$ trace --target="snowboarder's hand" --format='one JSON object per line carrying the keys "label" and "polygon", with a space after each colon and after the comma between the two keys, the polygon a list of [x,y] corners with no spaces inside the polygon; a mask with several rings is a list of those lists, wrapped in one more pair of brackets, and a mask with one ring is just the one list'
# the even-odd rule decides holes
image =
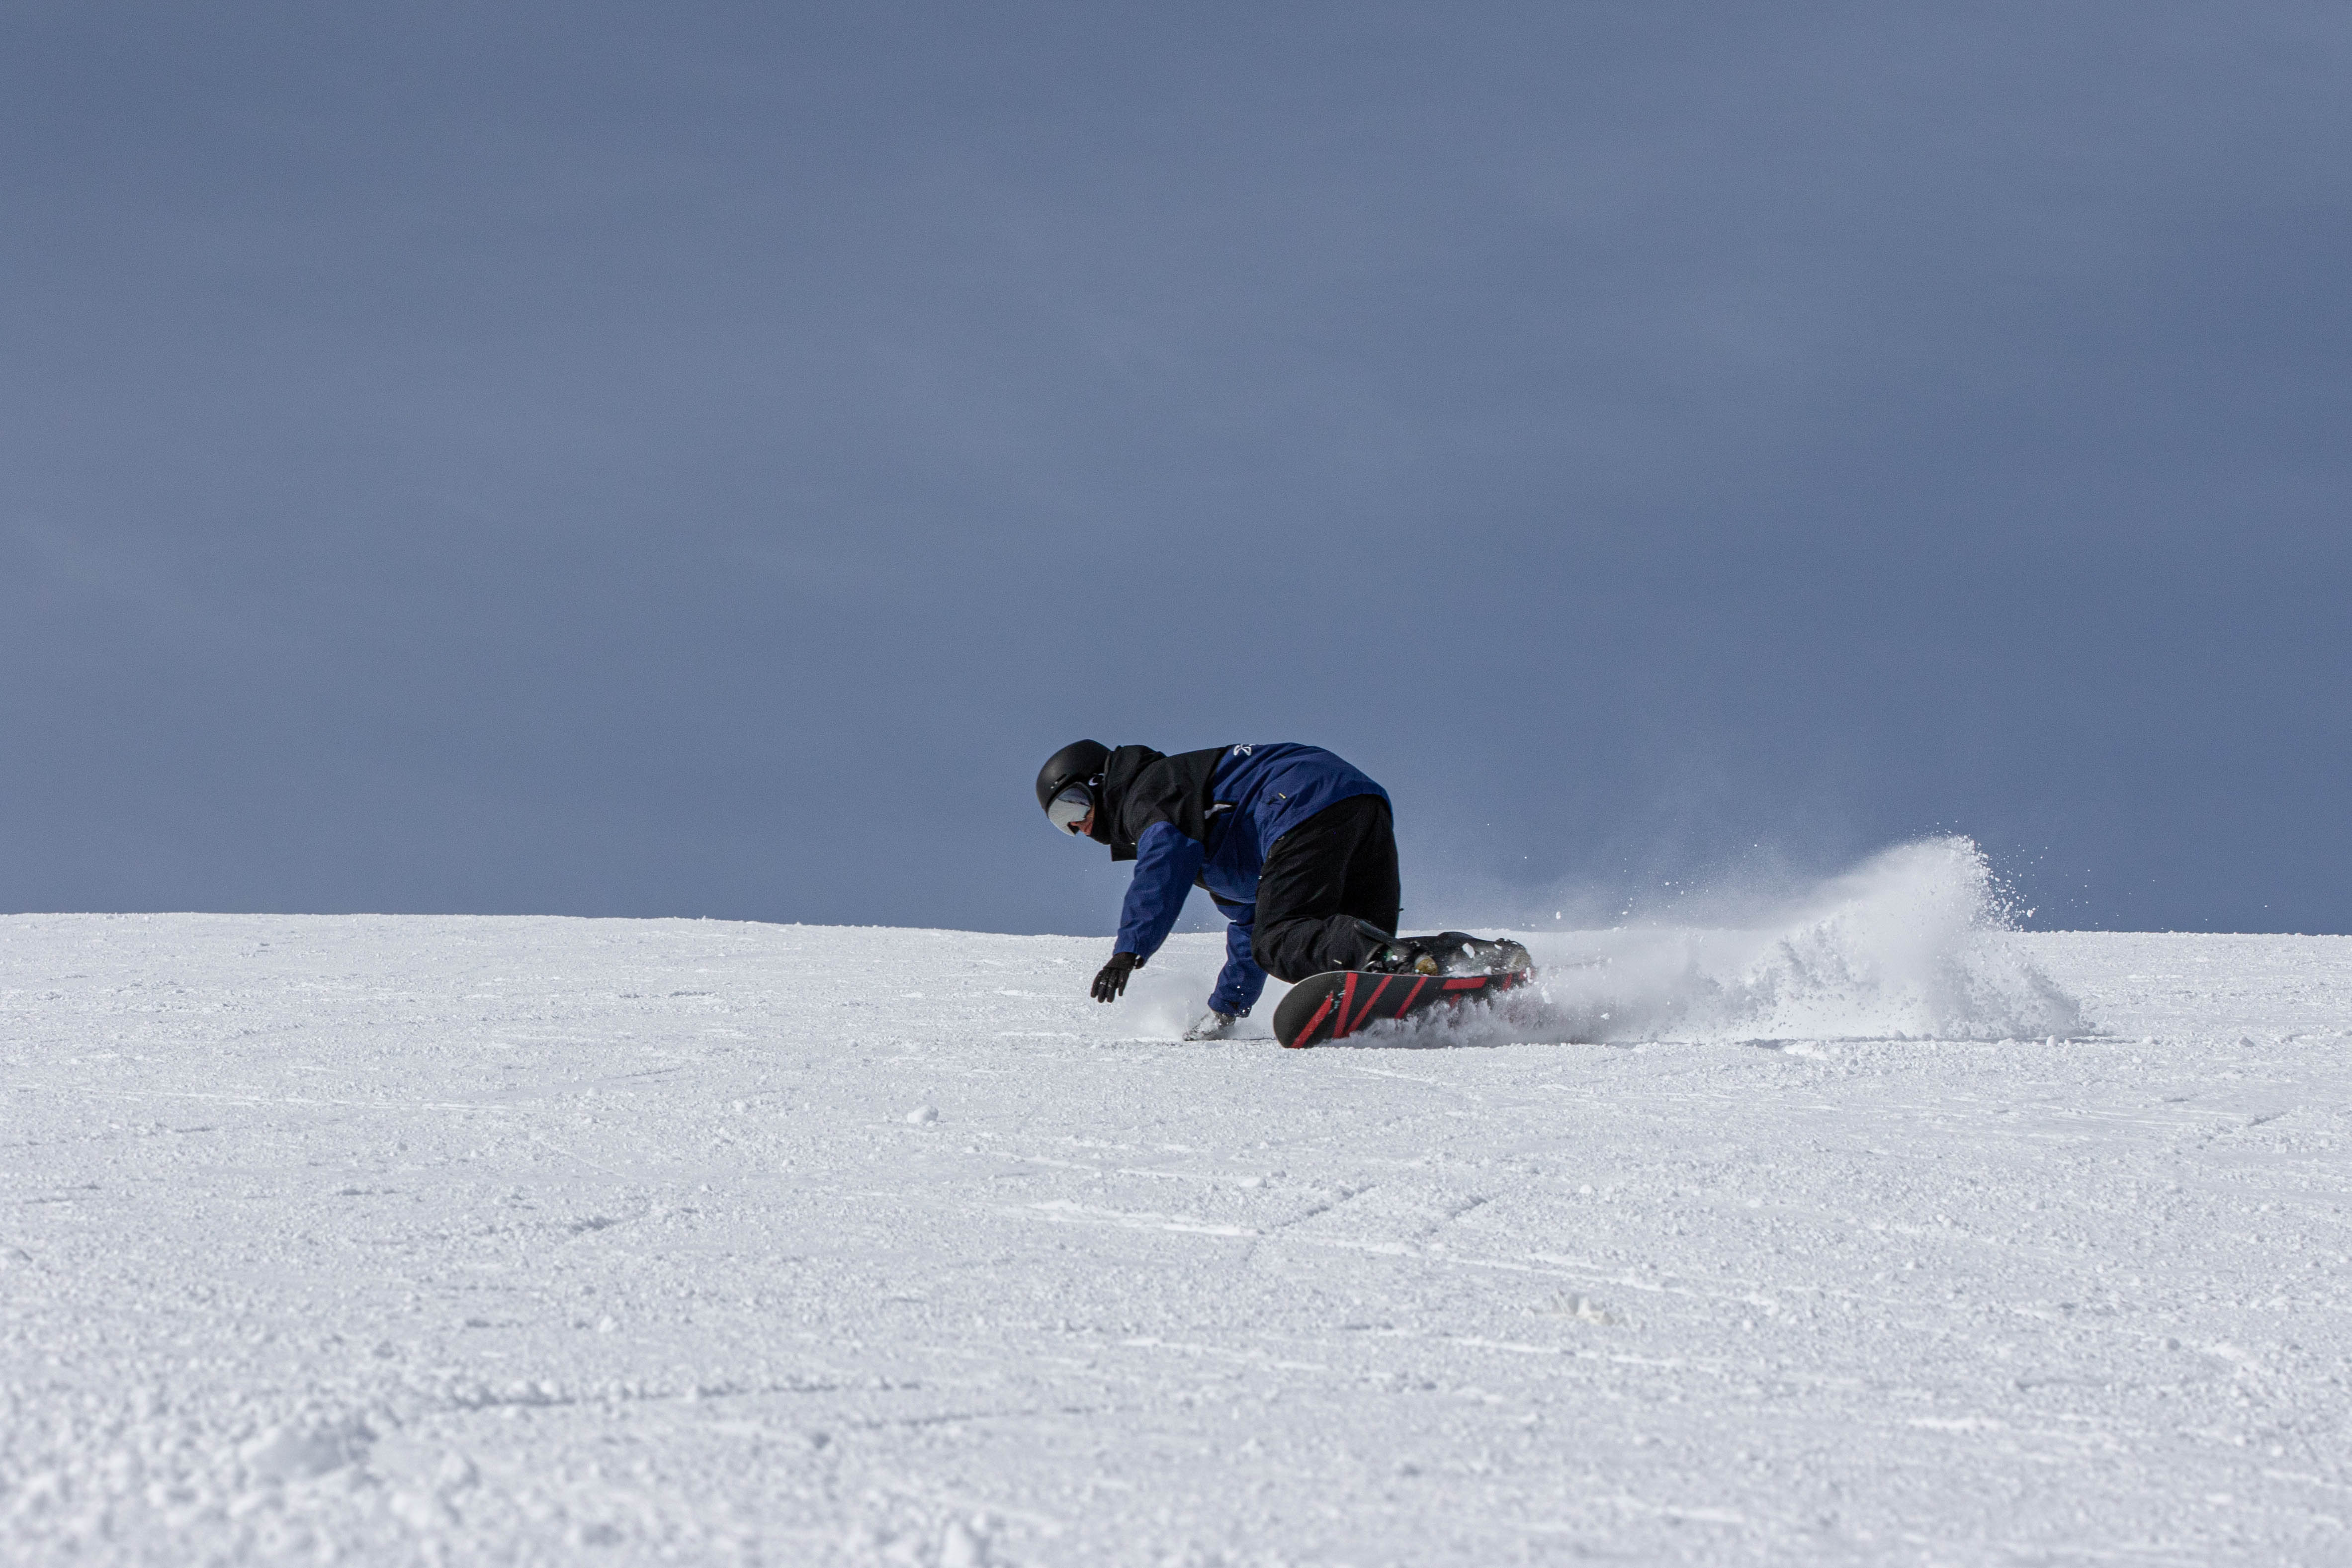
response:
{"label": "snowboarder's hand", "polygon": [[1096,1002],[1110,1003],[1123,994],[1130,973],[1142,963],[1136,953],[1121,952],[1114,953],[1110,961],[1098,972],[1092,984],[1091,994]]}

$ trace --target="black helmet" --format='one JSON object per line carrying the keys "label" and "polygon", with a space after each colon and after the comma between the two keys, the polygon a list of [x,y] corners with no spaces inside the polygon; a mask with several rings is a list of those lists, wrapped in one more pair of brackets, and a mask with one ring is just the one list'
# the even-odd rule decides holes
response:
{"label": "black helmet", "polygon": [[1111,753],[1108,747],[1090,740],[1074,742],[1055,753],[1041,768],[1035,784],[1039,806],[1052,816],[1055,796],[1073,787],[1086,790],[1091,797]]}

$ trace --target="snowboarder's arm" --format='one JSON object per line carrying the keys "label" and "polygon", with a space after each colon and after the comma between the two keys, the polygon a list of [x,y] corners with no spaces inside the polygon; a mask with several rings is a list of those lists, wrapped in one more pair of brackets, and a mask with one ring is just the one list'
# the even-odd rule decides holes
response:
{"label": "snowboarder's arm", "polygon": [[1229,920],[1226,942],[1227,958],[1207,1005],[1213,1012],[1237,1016],[1248,1012],[1261,994],[1267,976],[1253,957],[1255,904],[1230,904],[1219,900],[1218,908]]}
{"label": "snowboarder's arm", "polygon": [[1140,837],[1132,880],[1127,895],[1116,944],[1118,950],[1148,958],[1162,945],[1180,915],[1186,898],[1202,865],[1205,850],[1201,843],[1165,821],[1152,824]]}

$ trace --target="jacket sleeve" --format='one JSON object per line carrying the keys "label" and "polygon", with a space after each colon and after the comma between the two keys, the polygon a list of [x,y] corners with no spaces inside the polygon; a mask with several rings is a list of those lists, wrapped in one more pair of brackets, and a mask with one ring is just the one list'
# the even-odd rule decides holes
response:
{"label": "jacket sleeve", "polygon": [[1231,904],[1220,900],[1217,906],[1229,921],[1226,943],[1227,958],[1208,1004],[1213,1011],[1234,1015],[1246,1014],[1260,997],[1267,977],[1252,954],[1255,910],[1255,904]]}
{"label": "jacket sleeve", "polygon": [[1123,909],[1115,950],[1148,958],[1162,945],[1174,925],[1205,857],[1202,844],[1163,820],[1149,826],[1138,841],[1135,868]]}

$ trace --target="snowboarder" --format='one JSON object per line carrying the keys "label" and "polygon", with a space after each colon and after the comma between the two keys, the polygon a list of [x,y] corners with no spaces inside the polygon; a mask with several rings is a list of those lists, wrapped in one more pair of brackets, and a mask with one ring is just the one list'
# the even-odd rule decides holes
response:
{"label": "snowboarder", "polygon": [[1185,1035],[1188,1039],[1225,1038],[1260,996],[1268,973],[1291,984],[1328,971],[1451,973],[1490,956],[1497,947],[1458,932],[1397,938],[1401,892],[1390,799],[1380,784],[1328,750],[1294,743],[1241,744],[1169,755],[1138,744],[1113,749],[1083,740],[1055,752],[1037,774],[1037,799],[1056,829],[1108,846],[1114,860],[1136,862],[1111,960],[1094,978],[1090,994],[1107,1004],[1122,994],[1130,974],[1163,945],[1192,886],[1203,887],[1229,922],[1226,960],[1202,1016]]}

